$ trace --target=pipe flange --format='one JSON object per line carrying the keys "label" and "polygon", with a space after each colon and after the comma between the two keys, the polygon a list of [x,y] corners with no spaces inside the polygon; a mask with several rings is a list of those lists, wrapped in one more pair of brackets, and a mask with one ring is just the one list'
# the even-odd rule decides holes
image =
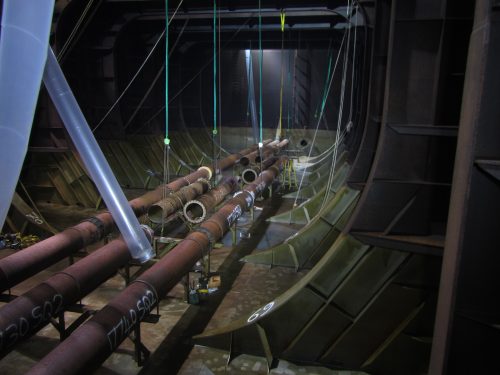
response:
{"label": "pipe flange", "polygon": [[82,223],[85,222],[89,222],[93,224],[94,224],[97,229],[97,231],[93,236],[92,234],[92,239],[94,242],[100,240],[104,237],[105,233],[105,226],[104,222],[97,217],[93,216],[88,218],[81,221]]}
{"label": "pipe flange", "polygon": [[197,182],[201,182],[207,184],[209,189],[213,188],[212,187],[211,184],[209,180],[201,177],[202,178],[199,178],[195,181]]}
{"label": "pipe flange", "polygon": [[[249,184],[256,180],[258,177],[258,173],[252,168],[248,168],[242,171],[244,172],[241,173],[241,177],[243,181],[245,184]],[[246,174],[251,174],[253,178],[253,180],[250,180],[244,176],[248,175]]]}
{"label": "pipe flange", "polygon": [[143,230],[150,244],[152,244],[154,239],[154,230],[149,226],[145,224],[141,224],[140,226]]}
{"label": "pipe flange", "polygon": [[255,196],[254,192],[250,191],[242,190],[243,191],[239,191],[234,194],[233,197],[234,198],[243,193],[246,193],[245,201],[247,205],[247,209],[253,207],[255,200]]}
{"label": "pipe flange", "polygon": [[191,232],[198,232],[204,234],[207,238],[209,242],[209,247],[204,255],[205,255],[212,250],[215,244],[216,240],[213,234],[206,228],[202,227],[199,227],[195,229]]}
{"label": "pipe flange", "polygon": [[[191,200],[186,203],[183,208],[183,212],[184,216],[190,223],[194,224],[198,224],[205,220],[207,215],[207,211],[206,208],[200,201],[196,200]],[[202,215],[197,218],[193,218],[189,216],[187,207],[188,208],[192,203],[196,205],[202,209]]]}
{"label": "pipe flange", "polygon": [[164,185],[162,191],[163,189],[163,191],[162,195],[163,193],[166,197],[167,196],[173,193],[174,191],[174,190],[166,185]]}
{"label": "pipe flange", "polygon": [[207,171],[209,175],[208,177],[209,181],[211,179],[213,174],[212,170],[208,167],[204,166],[202,166],[197,169],[199,170],[203,170]]}

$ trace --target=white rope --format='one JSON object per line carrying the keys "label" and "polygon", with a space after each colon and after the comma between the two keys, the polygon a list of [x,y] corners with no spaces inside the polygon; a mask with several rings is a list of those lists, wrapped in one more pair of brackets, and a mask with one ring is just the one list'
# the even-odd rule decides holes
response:
{"label": "white rope", "polygon": [[[344,31],[344,33],[341,44],[338,52],[333,71],[329,82],[326,94],[326,98],[328,97],[331,87],[335,74],[338,63],[343,47],[346,34]],[[317,124],[315,130],[311,146],[308,155],[308,159],[310,158],[316,139],[318,130],[324,111],[325,106],[322,106],[320,113],[317,120]],[[297,192],[296,198],[295,198],[293,206],[296,206],[298,198],[300,195],[300,191],[301,191],[305,174],[308,168],[307,164],[303,171]]]}
{"label": "white rope", "polygon": [[[123,97],[138,76],[154,52],[165,34],[166,30],[164,29],[158,38],[150,51],[143,62],[134,75],[130,81],[120,95],[106,113],[96,126],[92,130],[93,133],[99,128]],[[184,0],[181,0],[174,12],[174,13],[168,22],[168,26],[171,23]]]}
{"label": "white rope", "polygon": [[57,60],[60,61],[62,57],[65,53],[70,44],[74,38],[80,26],[91,7],[94,1],[95,0],[90,0],[78,20],[67,39],[65,43],[59,52],[57,56]]}
{"label": "white rope", "polygon": [[[349,49],[351,29],[352,26],[350,22],[348,30],[347,47],[345,51],[344,58],[343,74],[341,92],[341,98],[337,125],[335,146],[333,152],[333,158],[326,190],[320,210],[321,211],[324,207],[330,195],[335,175],[335,171],[337,160],[339,144],[339,139],[341,132],[344,103],[346,83],[347,77],[349,54]],[[347,8],[348,14],[352,16],[351,10],[352,12],[351,4],[350,0],[348,0]],[[352,90],[352,81],[351,83],[351,92]],[[352,46],[355,48],[355,45]],[[351,68],[354,69],[354,66]]]}

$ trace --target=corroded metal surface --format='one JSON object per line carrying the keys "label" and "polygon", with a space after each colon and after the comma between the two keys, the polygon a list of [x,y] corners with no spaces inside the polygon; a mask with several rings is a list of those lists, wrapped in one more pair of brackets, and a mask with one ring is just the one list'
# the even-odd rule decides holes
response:
{"label": "corroded metal surface", "polygon": [[350,214],[359,194],[358,191],[344,187],[335,196],[324,208],[320,213],[298,232],[279,245],[263,251],[256,252],[242,259],[246,262],[276,266],[292,267],[298,270],[304,268],[312,268],[321,258],[342,231],[345,223]]}
{"label": "corroded metal surface", "polygon": [[182,188],[178,191],[157,202],[148,209],[148,218],[154,223],[160,223],[166,219],[170,215],[181,209],[185,203],[208,191],[210,187],[208,180],[198,180],[198,181]]}
{"label": "corroded metal surface", "polygon": [[[95,216],[34,245],[0,260],[0,291],[4,291],[60,260],[90,244],[100,239],[106,234],[111,232],[114,227],[114,220],[109,212],[104,212]],[[168,194],[196,181],[201,178],[210,179],[212,175],[212,167],[201,167],[196,171],[184,177],[175,180],[167,185],[163,185],[129,202],[137,217],[145,214],[150,205],[158,201]],[[240,158],[240,154],[234,154],[222,160],[219,165],[220,169],[225,169],[233,165]],[[241,152],[250,152],[258,146],[255,145]]]}
{"label": "corroded metal surface", "polygon": [[[315,192],[308,200],[286,212],[281,213],[270,218],[268,220],[272,222],[302,224],[308,224],[319,212],[323,203],[327,189],[327,188],[324,184],[322,187],[314,182],[313,183],[305,187],[300,195],[305,196]],[[345,183],[350,169],[348,164],[344,163],[339,169],[334,176],[332,184],[330,188],[330,201]],[[322,181],[321,178],[315,181]],[[316,191],[315,185],[319,190]],[[323,177],[327,179],[328,175]]]}
{"label": "corroded metal surface", "polygon": [[224,234],[239,216],[253,205],[254,200],[279,175],[282,161],[280,159],[277,163],[262,173],[255,183],[247,186],[206,221],[197,229],[192,232],[172,250],[139,278],[135,280],[90,320],[79,328],[59,346],[32,368],[30,374],[67,374],[81,372],[85,369],[94,368],[107,358],[151,310],[168,291],[193,267],[197,260],[210,250],[210,246]]}
{"label": "corroded metal surface", "polygon": [[340,235],[313,269],[283,294],[227,325],[210,330],[195,338],[198,343],[230,350],[229,361],[241,353],[265,356],[269,367],[275,366],[277,358],[302,363],[314,363],[336,368],[363,369],[367,371],[392,350],[411,334],[410,343],[415,346],[415,352],[405,352],[405,357],[408,361],[406,368],[411,372],[415,361],[420,361],[425,344],[422,340],[432,325],[427,315],[433,304],[433,291],[438,283],[440,262],[438,258],[375,247],[364,244],[349,236]]}
{"label": "corroded metal surface", "polygon": [[190,222],[194,224],[202,222],[206,217],[209,211],[214,208],[223,201],[226,196],[235,190],[238,184],[236,178],[227,178],[216,187],[207,193],[194,200],[190,200],[184,205],[183,210],[184,217]]}

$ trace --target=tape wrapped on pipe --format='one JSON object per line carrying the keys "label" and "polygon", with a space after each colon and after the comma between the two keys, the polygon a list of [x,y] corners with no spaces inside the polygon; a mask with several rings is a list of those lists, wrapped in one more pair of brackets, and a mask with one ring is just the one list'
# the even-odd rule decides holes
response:
{"label": "tape wrapped on pipe", "polygon": [[247,205],[247,209],[251,208],[254,204],[255,199],[255,195],[254,192],[251,192],[243,190],[244,191],[239,191],[234,194],[233,197],[237,197],[239,195],[243,193],[246,193],[245,201]]}

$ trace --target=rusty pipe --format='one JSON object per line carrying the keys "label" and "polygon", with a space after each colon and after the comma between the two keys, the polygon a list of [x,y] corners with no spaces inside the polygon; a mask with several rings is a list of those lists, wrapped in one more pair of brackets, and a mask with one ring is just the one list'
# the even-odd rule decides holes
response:
{"label": "rusty pipe", "polygon": [[[0,260],[0,292],[7,290],[15,285],[88,245],[96,242],[112,231],[114,224],[114,220],[109,212],[102,212],[43,241],[37,243]],[[212,167],[204,166],[184,177],[179,178],[166,185],[162,185],[151,191],[129,202],[134,212],[138,216],[145,214],[148,208],[168,193],[177,191],[182,187],[190,184],[201,178],[209,180],[213,172]],[[239,153],[231,155],[221,161],[219,165],[222,169],[226,169],[236,163],[244,152],[256,150],[258,145],[254,145]]]}
{"label": "rusty pipe", "polygon": [[28,373],[32,374],[41,374],[62,375],[80,373],[91,370],[99,366],[122,342],[170,289],[191,269],[199,259],[209,252],[212,245],[223,236],[239,216],[253,205],[255,199],[268,187],[281,171],[282,158],[261,174],[254,183],[246,186],[218,211],[191,233],[159,261],[114,298],[91,319],[74,331],[70,336],[36,364]]}
{"label": "rusty pipe", "polygon": [[272,165],[277,161],[277,157],[271,157],[266,159],[261,163],[263,164],[256,164],[242,171],[241,176],[242,180],[245,184],[249,184],[256,180],[259,175],[261,171],[266,169]]}
{"label": "rusty pipe", "polygon": [[121,238],[113,241],[60,272],[56,273],[44,282],[36,286],[27,292],[0,308],[0,359],[7,354],[21,341],[29,337],[41,329],[66,308],[75,303],[93,290],[106,280],[115,274],[119,267],[124,266],[131,258],[125,242]]}
{"label": "rusty pipe", "polygon": [[[216,172],[219,173],[219,172],[228,168],[234,165],[239,162],[242,158],[258,149],[258,145],[253,145],[237,153],[233,154],[232,154],[221,160],[216,162]],[[272,142],[271,140],[265,140],[263,143],[266,145]]]}
{"label": "rusty pipe", "polygon": [[183,208],[183,205],[187,202],[205,193],[209,190],[210,186],[209,181],[202,179],[194,183],[182,188],[178,191],[161,200],[150,207],[147,214],[149,219],[154,223],[161,223],[170,215]]}
{"label": "rusty pipe", "polygon": [[276,140],[271,142],[264,146],[260,150],[258,149],[248,154],[240,159],[239,164],[243,166],[247,166],[251,164],[258,163],[262,160],[266,159],[272,155],[277,154],[280,150],[288,145],[289,141],[286,139],[280,142]]}
{"label": "rusty pipe", "polygon": [[217,185],[218,186],[207,193],[195,199],[191,200],[184,204],[183,211],[185,219],[194,224],[200,223],[205,219],[208,212],[222,202],[226,196],[234,191],[238,185],[237,179],[233,177],[226,179]]}

